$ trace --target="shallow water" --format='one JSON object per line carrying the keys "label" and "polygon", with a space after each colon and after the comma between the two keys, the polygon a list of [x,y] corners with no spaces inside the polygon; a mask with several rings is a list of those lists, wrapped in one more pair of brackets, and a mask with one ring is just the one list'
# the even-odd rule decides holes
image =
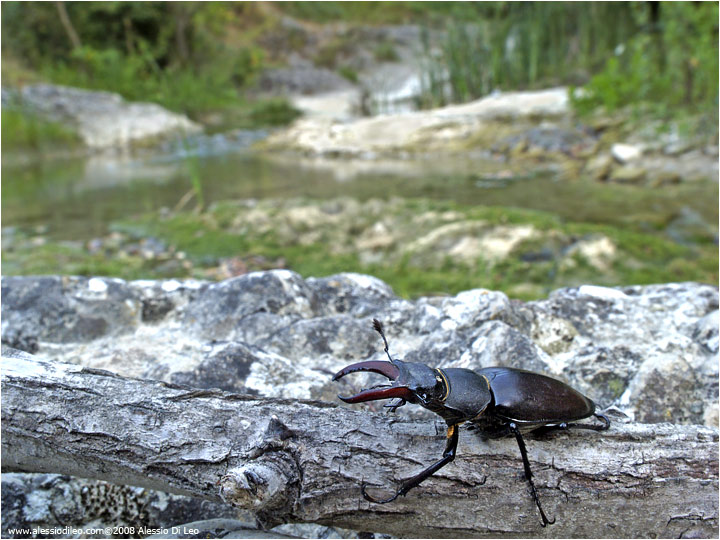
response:
{"label": "shallow water", "polygon": [[561,179],[559,173],[550,169],[511,171],[507,165],[482,155],[470,155],[464,158],[382,161],[302,158],[298,156],[257,153],[248,146],[262,134],[239,133],[230,137],[203,137],[190,143],[168,144],[164,149],[133,155],[99,155],[90,157],[2,159],[2,226],[42,227],[50,238],[83,240],[106,233],[109,222],[142,212],[176,207],[186,195],[185,209],[193,209],[198,201],[188,193],[201,189],[205,205],[223,199],[306,197],[325,199],[344,196],[360,198],[423,197],[475,205],[498,205],[550,211],[569,221],[626,225],[639,230],[664,230],[682,216],[693,215],[715,230],[718,219],[718,186],[712,182],[697,182],[653,188],[602,183],[583,179]]}

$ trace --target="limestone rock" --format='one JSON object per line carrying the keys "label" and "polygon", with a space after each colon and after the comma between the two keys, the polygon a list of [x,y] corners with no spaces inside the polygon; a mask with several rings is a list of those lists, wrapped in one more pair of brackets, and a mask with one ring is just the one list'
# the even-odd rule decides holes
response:
{"label": "limestone rock", "polygon": [[[369,323],[374,316],[385,323],[393,355],[433,365],[471,367],[506,365],[547,372],[575,385],[603,406],[617,405],[635,419],[701,424],[715,402],[717,390],[717,287],[692,283],[612,288],[589,285],[555,291],[547,300],[525,303],[510,300],[502,293],[477,288],[451,297],[432,297],[409,301],[396,297],[385,283],[371,276],[351,274],[305,279],[287,269],[252,273],[217,283],[191,281],[128,282],[103,278],[3,277],[2,342],[50,357],[133,376],[262,395],[333,400],[339,389],[330,381],[333,372],[349,362],[384,358],[380,341]],[[599,238],[585,245],[584,256],[604,264],[613,250]],[[670,392],[653,391],[665,378]]]}
{"label": "limestone rock", "polygon": [[609,178],[612,181],[623,183],[637,183],[643,181],[646,175],[646,171],[643,167],[631,165],[625,165],[613,169]]}
{"label": "limestone rock", "polygon": [[68,123],[76,128],[81,138],[88,147],[97,149],[129,146],[135,144],[165,138],[171,135],[196,133],[202,130],[200,126],[182,115],[171,112],[156,104],[148,103],[125,102],[119,94],[46,84],[26,85],[20,92],[23,105],[43,116],[55,121]]}
{"label": "limestone rock", "polygon": [[504,122],[542,118],[555,118],[569,113],[567,90],[562,87],[532,92],[515,92],[494,94],[467,104],[449,106],[427,111],[419,111],[380,115],[372,118],[347,119],[343,121],[319,116],[300,119],[287,129],[271,136],[266,142],[269,148],[290,149],[313,155],[334,156],[374,156],[402,152],[429,145],[446,147],[460,140],[464,140],[486,129],[488,123],[500,121]]}
{"label": "limestone rock", "polygon": [[611,148],[611,154],[619,163],[624,164],[637,159],[642,155],[642,150],[638,147],[633,145],[620,143],[614,143]]}

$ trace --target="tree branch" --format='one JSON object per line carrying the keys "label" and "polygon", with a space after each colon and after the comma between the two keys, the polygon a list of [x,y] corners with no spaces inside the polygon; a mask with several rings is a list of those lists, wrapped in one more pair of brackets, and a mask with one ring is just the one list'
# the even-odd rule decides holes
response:
{"label": "tree branch", "polygon": [[111,373],[68,364],[52,363],[24,355],[2,358],[2,466],[4,471],[54,472],[95,478],[229,502],[254,511],[268,525],[297,521],[414,537],[491,536],[579,537],[718,536],[718,432],[699,426],[621,424],[616,421],[606,433],[567,432],[526,441],[538,491],[547,513],[558,521],[543,530],[522,474],[522,464],[514,439],[485,440],[462,430],[456,460],[404,497],[388,505],[369,504],[360,497],[359,481],[388,488],[439,458],[444,446],[443,425],[348,409],[324,402],[262,398],[182,387],[154,381],[126,379]]}
{"label": "tree branch", "polygon": [[58,1],[56,5],[59,17],[62,25],[71,43],[73,48],[80,48],[82,45],[81,41],[71,21],[64,2]]}

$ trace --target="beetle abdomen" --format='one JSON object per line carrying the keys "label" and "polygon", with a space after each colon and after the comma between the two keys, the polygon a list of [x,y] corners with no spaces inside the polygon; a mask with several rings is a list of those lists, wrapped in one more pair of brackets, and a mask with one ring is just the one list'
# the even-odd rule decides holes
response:
{"label": "beetle abdomen", "polygon": [[499,416],[522,423],[550,424],[582,419],[594,414],[595,404],[588,398],[565,383],[544,375],[524,370],[504,367],[493,367],[480,370],[479,373],[488,378],[494,399],[494,413]]}

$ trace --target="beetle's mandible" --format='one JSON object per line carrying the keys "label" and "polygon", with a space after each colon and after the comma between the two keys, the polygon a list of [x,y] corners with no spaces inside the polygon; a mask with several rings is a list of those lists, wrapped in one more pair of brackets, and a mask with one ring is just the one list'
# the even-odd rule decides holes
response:
{"label": "beetle's mandible", "polygon": [[[606,416],[595,412],[595,403],[565,383],[541,374],[507,367],[491,367],[475,371],[459,368],[434,369],[420,363],[406,362],[392,358],[382,325],[377,319],[373,319],[373,327],[381,336],[389,361],[366,361],[347,366],[333,376],[335,381],[352,372],[374,372],[385,376],[393,382],[366,389],[350,397],[337,396],[348,404],[390,398],[396,400],[384,406],[393,411],[409,402],[417,404],[441,416],[448,424],[446,448],[440,460],[403,482],[394,495],[385,499],[376,499],[368,494],[364,482],[361,487],[363,498],[374,503],[388,503],[411,490],[455,458],[460,424],[468,421],[473,429],[492,437],[512,435],[516,438],[524,466],[524,473],[542,520],[543,527],[556,521],[547,518],[540,503],[533,480],[522,432],[549,431],[572,428],[602,431],[609,428],[610,423]],[[575,421],[595,416],[603,424],[582,424]]]}

